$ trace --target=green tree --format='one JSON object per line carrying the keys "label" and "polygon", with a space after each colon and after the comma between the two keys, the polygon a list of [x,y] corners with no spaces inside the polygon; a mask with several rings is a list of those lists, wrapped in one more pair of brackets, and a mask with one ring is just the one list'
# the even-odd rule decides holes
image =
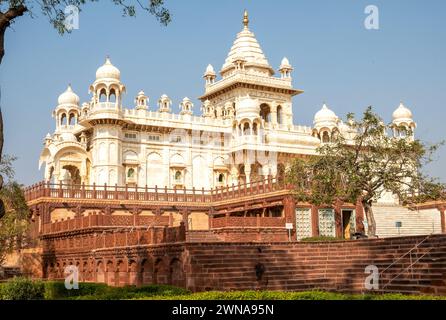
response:
{"label": "green tree", "polygon": [[426,164],[432,161],[432,155],[442,143],[429,146],[414,138],[411,130],[404,127],[396,128],[404,133],[403,137],[395,137],[390,133],[395,127],[391,124],[385,125],[380,117],[373,112],[372,107],[368,107],[360,120],[355,119],[355,114],[348,114],[345,128],[329,143],[324,144],[318,148],[316,156],[294,160],[287,173],[287,180],[294,185],[294,193],[297,201],[309,201],[317,205],[332,205],[338,200],[351,203],[362,202],[368,223],[368,233],[372,236],[376,235],[376,225],[373,213],[372,204],[380,198],[386,192],[391,192],[399,198],[401,204],[408,205],[429,200],[437,200],[444,197],[445,186],[422,172]]}
{"label": "green tree", "polygon": [[[4,42],[6,30],[21,17],[26,14],[33,18],[36,13],[42,13],[49,21],[54,28],[62,35],[71,31],[70,27],[65,23],[66,19],[66,15],[65,10],[67,6],[72,5],[78,7],[80,11],[86,3],[92,2],[97,2],[97,0],[43,0],[39,1],[25,0],[0,0],[0,66],[5,54]],[[109,0],[115,5],[121,8],[124,16],[135,16],[138,9],[154,16],[161,24],[166,25],[171,21],[171,15],[168,9],[164,8],[164,0],[147,0],[147,5],[143,4],[142,0],[131,1],[125,0]],[[2,111],[0,107],[0,161],[1,163],[4,141]],[[0,199],[0,219],[5,213],[5,204]],[[3,186],[4,180],[0,174],[0,191]]]}
{"label": "green tree", "polygon": [[5,210],[3,214],[0,218],[0,266],[4,261],[4,259],[8,253],[21,246],[23,240],[28,226],[29,210],[24,197],[22,186],[13,180],[14,174],[12,164],[15,159],[16,158],[5,155],[0,164],[0,174],[8,177],[8,181],[0,191],[0,200],[5,204]]}

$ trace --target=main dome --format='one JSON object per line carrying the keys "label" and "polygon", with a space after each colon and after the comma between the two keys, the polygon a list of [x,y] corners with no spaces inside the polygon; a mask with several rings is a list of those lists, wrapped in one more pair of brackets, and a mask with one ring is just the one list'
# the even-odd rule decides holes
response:
{"label": "main dome", "polygon": [[223,72],[232,67],[235,60],[244,60],[246,64],[251,64],[271,70],[271,74],[275,72],[271,67],[258,42],[253,32],[250,31],[248,27],[249,20],[248,19],[247,12],[245,12],[244,23],[244,29],[238,33],[236,38],[233,44],[222,68],[222,72]]}

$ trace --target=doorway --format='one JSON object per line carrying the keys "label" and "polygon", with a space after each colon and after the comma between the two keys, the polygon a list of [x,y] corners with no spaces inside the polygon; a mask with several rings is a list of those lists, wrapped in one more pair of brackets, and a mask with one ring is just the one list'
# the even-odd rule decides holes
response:
{"label": "doorway", "polygon": [[355,233],[356,229],[355,224],[356,217],[355,219],[355,214],[354,210],[342,210],[342,224],[343,238],[346,239],[351,239],[351,235]]}

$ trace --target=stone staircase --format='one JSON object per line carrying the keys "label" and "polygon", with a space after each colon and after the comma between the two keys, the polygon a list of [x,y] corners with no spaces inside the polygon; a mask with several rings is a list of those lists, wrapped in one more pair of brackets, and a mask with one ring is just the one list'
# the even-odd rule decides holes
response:
{"label": "stone staircase", "polygon": [[380,273],[378,292],[398,292],[410,294],[422,293],[441,294],[446,292],[446,236],[398,238],[325,243],[265,244],[194,244],[187,247],[192,270],[192,278],[188,282],[188,287],[195,291],[218,290],[279,290],[298,291],[316,289],[353,293],[364,293],[369,291],[365,288],[365,279],[370,273],[365,274],[365,268],[370,265],[376,266]]}
{"label": "stone staircase", "polygon": [[201,231],[187,231],[186,234],[186,241],[189,242],[205,242],[203,243],[212,242],[222,242],[223,240],[217,235],[211,231],[207,230],[203,230]]}
{"label": "stone staircase", "polygon": [[[387,237],[410,236],[415,235],[436,234],[441,233],[441,227],[440,214],[437,209],[418,211],[413,211],[403,207],[395,205],[375,204],[373,208],[377,229],[377,235],[382,238]],[[402,228],[398,229],[395,224],[398,221],[402,222]]]}

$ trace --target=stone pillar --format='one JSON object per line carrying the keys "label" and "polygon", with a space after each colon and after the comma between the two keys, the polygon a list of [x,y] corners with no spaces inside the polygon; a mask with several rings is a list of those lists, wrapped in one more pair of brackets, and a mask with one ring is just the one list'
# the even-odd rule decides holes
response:
{"label": "stone pillar", "polygon": [[274,127],[278,124],[277,111],[277,107],[278,107],[277,103],[273,102],[273,103],[270,108],[271,114],[271,123],[273,126]]}
{"label": "stone pillar", "polygon": [[445,214],[446,208],[444,207],[439,207],[440,214],[441,224],[441,232],[442,234],[446,234],[446,221]]}
{"label": "stone pillar", "polygon": [[292,223],[293,227],[293,229],[291,232],[291,239],[296,239],[296,204],[295,199],[291,196],[286,196],[283,201],[284,206],[284,210],[285,222],[288,223]]}
{"label": "stone pillar", "polygon": [[272,178],[277,178],[278,169],[277,164],[277,163],[273,164],[270,164],[271,174]]}
{"label": "stone pillar", "polygon": [[246,182],[247,184],[250,183],[251,179],[251,164],[247,163],[245,163],[245,170]]}
{"label": "stone pillar", "polygon": [[182,212],[183,222],[185,227],[185,231],[188,231],[189,229],[189,224],[188,217],[190,213],[190,211],[186,209],[183,209]]}
{"label": "stone pillar", "polygon": [[262,165],[262,178],[263,180],[267,180],[269,175],[270,168],[269,167],[266,163],[263,167]]}
{"label": "stone pillar", "polygon": [[232,166],[231,169],[231,182],[229,182],[235,185],[237,185],[239,181],[238,176],[238,170],[236,166]]}
{"label": "stone pillar", "polygon": [[311,212],[312,230],[312,236],[315,237],[319,236],[319,220],[318,211],[318,207],[314,205],[312,205],[311,208]]}
{"label": "stone pillar", "polygon": [[338,200],[335,203],[334,209],[335,219],[335,231],[336,237],[340,238],[344,238],[343,230],[343,226],[342,207],[342,201]]}

